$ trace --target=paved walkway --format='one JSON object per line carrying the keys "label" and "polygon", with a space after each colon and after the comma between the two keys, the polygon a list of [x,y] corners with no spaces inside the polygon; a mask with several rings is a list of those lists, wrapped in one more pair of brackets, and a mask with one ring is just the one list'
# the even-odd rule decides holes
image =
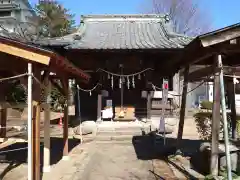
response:
{"label": "paved walkway", "polygon": [[138,160],[135,153],[133,146],[126,144],[120,144],[108,143],[106,144],[99,144],[96,146],[96,150],[93,154],[89,163],[85,168],[84,172],[79,171],[79,173],[76,173],[73,179],[76,180],[97,180],[95,179],[102,180],[135,180],[146,179],[150,180],[155,179],[153,175],[150,171],[153,167],[149,161]]}
{"label": "paved walkway", "polygon": [[[50,173],[45,173],[42,180],[96,180],[94,179],[103,180],[154,180],[158,180],[162,178],[167,179],[176,179],[171,169],[164,160],[159,159],[159,155],[151,154],[151,145],[148,140],[145,145],[145,139],[142,135],[142,129],[149,131],[149,124],[135,123],[130,123],[116,124],[113,126],[109,126],[109,123],[103,124],[98,127],[97,137],[84,138],[84,144],[76,146],[70,153],[68,161],[61,161],[55,165],[53,165]],[[196,131],[193,119],[187,119],[184,130],[184,134],[187,138],[192,139],[196,137]],[[26,166],[20,166],[17,174],[11,173],[6,176],[7,180],[12,178],[11,174],[16,175],[22,172],[26,175],[26,169],[21,169]],[[177,127],[176,128],[171,136],[176,136]],[[24,180],[27,178],[18,178]],[[142,145],[140,141],[144,142]],[[138,137],[135,139],[132,137]]]}

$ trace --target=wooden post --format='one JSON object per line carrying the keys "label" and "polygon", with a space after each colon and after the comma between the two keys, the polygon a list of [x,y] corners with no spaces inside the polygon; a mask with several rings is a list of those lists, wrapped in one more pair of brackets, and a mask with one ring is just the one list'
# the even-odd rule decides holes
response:
{"label": "wooden post", "polygon": [[35,180],[40,180],[40,175],[41,177],[40,172],[40,105],[39,103],[35,106],[36,110],[36,114],[35,123],[34,122],[35,126],[35,138],[34,136],[35,142],[35,159],[34,157],[35,161]]}
{"label": "wooden post", "polygon": [[34,104],[32,107],[33,111],[32,112],[32,141],[31,139],[32,143],[32,179],[35,180],[36,176],[36,142],[35,144],[36,140],[36,132],[35,134],[36,130],[36,107]]}
{"label": "wooden post", "polygon": [[46,74],[45,78],[44,79],[44,83],[45,87],[44,92],[45,101],[44,106],[44,153],[43,172],[50,172],[50,103],[49,99],[50,97],[50,93],[51,85],[49,79],[49,74]]}
{"label": "wooden post", "polygon": [[[41,88],[39,83],[35,81],[34,80],[34,85],[33,87],[34,91],[33,95],[33,99],[35,102],[34,106],[33,107],[33,120],[32,124],[33,126],[32,131],[33,139],[32,143],[33,153],[33,180],[40,180],[41,176],[40,171],[40,96]],[[41,78],[41,73],[39,69],[35,69],[34,74],[40,81]]]}
{"label": "wooden post", "polygon": [[147,121],[150,121],[151,119],[151,91],[147,92]]}
{"label": "wooden post", "polygon": [[227,114],[226,109],[225,90],[224,85],[223,68],[222,59],[222,55],[218,55],[218,65],[221,69],[220,72],[220,91],[222,114],[223,126],[224,136],[225,152],[226,160],[227,170],[227,174],[228,180],[232,180],[232,175],[231,162],[229,146],[228,126]]}
{"label": "wooden post", "polygon": [[101,122],[101,118],[102,104],[102,95],[100,94],[98,94],[98,98],[97,109],[97,122]]}
{"label": "wooden post", "polygon": [[211,132],[212,130],[211,156],[211,160],[210,171],[213,176],[218,176],[218,160],[219,142],[219,136],[220,120],[221,116],[220,118],[220,72],[218,72],[219,66],[216,59],[214,65],[215,71],[214,80],[213,99],[213,106],[212,123],[212,127]]}
{"label": "wooden post", "polygon": [[1,128],[1,130],[0,133],[1,131],[0,136],[1,138],[5,138],[6,136],[6,128],[7,122],[6,124],[7,120],[7,110],[5,107],[4,109],[0,109],[1,113],[1,118],[0,116],[1,120],[0,118],[1,124],[0,122]]}
{"label": "wooden post", "polygon": [[183,89],[181,102],[180,117],[178,129],[177,144],[179,148],[180,145],[180,141],[182,140],[184,125],[185,116],[186,102],[188,86],[188,78],[189,70],[189,66],[187,66],[184,71],[184,78]]}
{"label": "wooden post", "polygon": [[69,118],[68,114],[69,98],[69,86],[68,79],[64,79],[63,81],[63,85],[66,98],[66,102],[64,108],[64,115],[63,132],[63,139],[64,143],[63,156],[63,160],[67,160],[69,159],[68,154],[69,150],[68,143],[68,124]]}
{"label": "wooden post", "polygon": [[231,110],[231,116],[232,132],[232,139],[236,140],[237,136],[237,127],[236,129],[237,123],[236,107],[235,94],[235,89],[234,78],[225,78],[227,79],[228,89],[227,87],[228,95],[228,99]]}

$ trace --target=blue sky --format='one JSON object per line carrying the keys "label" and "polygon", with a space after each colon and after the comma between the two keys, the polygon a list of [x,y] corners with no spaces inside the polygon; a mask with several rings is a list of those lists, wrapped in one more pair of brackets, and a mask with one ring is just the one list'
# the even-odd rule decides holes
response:
{"label": "blue sky", "polygon": [[[58,0],[67,8],[71,10],[71,12],[75,14],[77,23],[79,23],[80,15],[93,14],[132,14],[141,13],[145,11],[143,0]],[[240,22],[240,13],[239,9],[240,5],[240,0],[202,0],[202,8],[209,11],[209,17],[212,21],[212,28],[215,29],[219,28],[236,23]],[[39,0],[29,0],[33,4]]]}

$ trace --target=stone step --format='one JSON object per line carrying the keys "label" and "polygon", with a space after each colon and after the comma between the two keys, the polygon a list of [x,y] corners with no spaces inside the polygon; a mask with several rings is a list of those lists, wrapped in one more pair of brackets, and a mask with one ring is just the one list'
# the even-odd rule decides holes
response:
{"label": "stone step", "polygon": [[107,135],[142,135],[142,131],[100,131],[102,132],[97,132],[97,135],[102,135],[106,136]]}
{"label": "stone step", "polygon": [[109,136],[98,136],[100,135],[96,136],[95,141],[132,141],[133,137],[132,135],[127,135],[115,136],[117,135]]}

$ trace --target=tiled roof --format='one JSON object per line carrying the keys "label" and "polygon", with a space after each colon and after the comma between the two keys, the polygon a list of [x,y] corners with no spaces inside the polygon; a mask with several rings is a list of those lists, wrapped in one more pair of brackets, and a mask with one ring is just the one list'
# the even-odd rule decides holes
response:
{"label": "tiled roof", "polygon": [[93,15],[91,16],[82,16],[82,20],[81,25],[77,32],[60,38],[54,39],[50,39],[46,41],[41,42],[41,44],[46,45],[64,45],[68,49],[99,49],[97,50],[106,49],[163,49],[182,48],[188,44],[192,39],[188,37],[177,34],[172,31],[171,24],[167,16],[157,15]]}

